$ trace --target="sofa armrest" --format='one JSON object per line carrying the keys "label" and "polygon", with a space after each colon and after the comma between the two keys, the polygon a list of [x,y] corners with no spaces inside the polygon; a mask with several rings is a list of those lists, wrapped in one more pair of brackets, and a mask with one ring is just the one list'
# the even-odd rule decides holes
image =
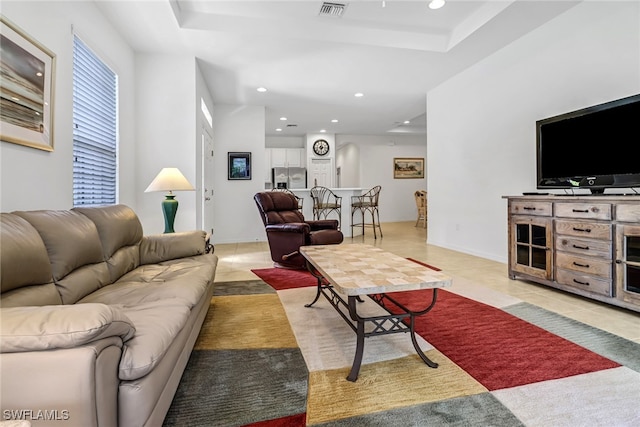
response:
{"label": "sofa armrest", "polygon": [[[118,367],[122,351],[122,340],[118,337],[108,337],[77,347],[66,349],[0,354],[0,393],[2,397],[0,404],[4,419],[27,419],[34,426],[94,427],[101,426],[114,426],[118,424],[118,404],[117,399],[119,388]],[[48,416],[43,416],[43,411],[47,411]]]}
{"label": "sofa armrest", "polygon": [[0,353],[11,353],[72,348],[110,337],[117,337],[123,342],[133,337],[135,330],[133,323],[116,307],[95,303],[85,304],[38,306],[0,308]]}
{"label": "sofa armrest", "polygon": [[160,234],[144,236],[141,242],[140,249],[140,254],[141,264],[153,264],[169,260],[205,254],[206,248],[206,233],[202,230],[184,232]]}

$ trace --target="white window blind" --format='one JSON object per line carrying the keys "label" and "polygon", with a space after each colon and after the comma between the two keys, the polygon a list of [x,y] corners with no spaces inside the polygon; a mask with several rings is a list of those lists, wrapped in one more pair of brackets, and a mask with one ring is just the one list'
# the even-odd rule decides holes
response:
{"label": "white window blind", "polygon": [[73,186],[74,206],[115,204],[117,191],[117,75],[93,53],[78,37],[74,37],[73,74]]}

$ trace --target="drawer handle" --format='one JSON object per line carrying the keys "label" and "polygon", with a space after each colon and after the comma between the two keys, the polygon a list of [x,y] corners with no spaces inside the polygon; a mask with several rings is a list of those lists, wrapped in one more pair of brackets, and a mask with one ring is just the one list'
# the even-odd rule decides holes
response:
{"label": "drawer handle", "polygon": [[589,211],[585,209],[583,210],[577,209],[573,209],[571,210],[575,213],[588,213]]}
{"label": "drawer handle", "polygon": [[588,250],[591,249],[587,246],[583,246],[575,245],[574,243],[573,248],[584,250]]}
{"label": "drawer handle", "polygon": [[582,264],[575,262],[573,262],[573,265],[580,267],[586,268],[590,268],[590,265],[588,264]]}
{"label": "drawer handle", "polygon": [[573,279],[573,283],[574,282],[581,285],[587,286],[591,285],[587,282],[582,282],[576,279]]}
{"label": "drawer handle", "polygon": [[573,229],[574,231],[590,233],[591,231],[591,229],[585,228],[581,228],[573,227]]}
{"label": "drawer handle", "polygon": [[535,211],[537,209],[534,207],[528,207],[526,206],[522,208],[525,210]]}

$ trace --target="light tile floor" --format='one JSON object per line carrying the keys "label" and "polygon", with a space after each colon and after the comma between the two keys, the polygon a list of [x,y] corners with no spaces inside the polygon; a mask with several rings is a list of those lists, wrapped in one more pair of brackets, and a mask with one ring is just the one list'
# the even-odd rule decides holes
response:
{"label": "light tile floor", "polygon": [[[640,313],[634,312],[587,299],[541,285],[523,281],[509,279],[506,264],[426,244],[426,229],[414,226],[414,222],[382,223],[383,238],[374,239],[371,230],[366,230],[365,236],[345,238],[345,243],[365,243],[377,246],[400,256],[409,257],[440,268],[450,276],[464,278],[484,287],[492,289],[546,309],[640,343]],[[257,279],[251,270],[273,266],[267,242],[253,242],[249,243],[220,244],[215,245],[215,253],[220,257],[215,281],[220,282]]]}

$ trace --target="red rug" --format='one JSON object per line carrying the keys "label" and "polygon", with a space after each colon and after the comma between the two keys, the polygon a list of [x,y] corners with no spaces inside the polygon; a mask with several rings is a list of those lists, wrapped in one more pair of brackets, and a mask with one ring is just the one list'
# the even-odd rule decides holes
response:
{"label": "red rug", "polygon": [[[621,365],[501,310],[441,289],[434,308],[430,313],[416,319],[416,332],[489,390],[495,390],[587,373],[617,367]],[[276,290],[281,290],[306,286],[316,286],[316,279],[305,271],[270,268],[252,271]],[[432,290],[393,293],[394,298],[409,308],[423,308],[421,301],[430,300]]]}

